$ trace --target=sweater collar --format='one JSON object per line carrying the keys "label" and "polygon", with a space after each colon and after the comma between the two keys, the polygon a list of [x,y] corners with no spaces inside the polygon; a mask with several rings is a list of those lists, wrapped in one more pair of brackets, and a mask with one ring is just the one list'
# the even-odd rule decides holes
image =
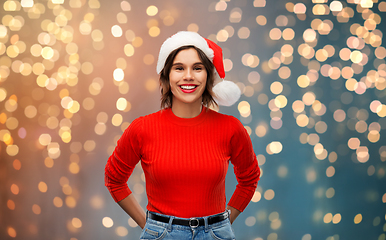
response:
{"label": "sweater collar", "polygon": [[177,116],[172,112],[171,108],[164,109],[163,111],[167,119],[174,124],[182,126],[190,126],[197,125],[201,123],[205,120],[207,113],[207,108],[204,106],[203,105],[201,112],[198,116],[191,118],[181,118]]}

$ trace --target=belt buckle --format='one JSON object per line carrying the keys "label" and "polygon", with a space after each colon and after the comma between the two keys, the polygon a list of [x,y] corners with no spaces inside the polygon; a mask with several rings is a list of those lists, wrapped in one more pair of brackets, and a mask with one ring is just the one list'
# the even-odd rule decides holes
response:
{"label": "belt buckle", "polygon": [[[195,228],[199,226],[199,220],[196,218],[190,218],[189,222],[189,226],[193,228]],[[197,223],[197,225],[192,225],[192,221],[196,221]]]}

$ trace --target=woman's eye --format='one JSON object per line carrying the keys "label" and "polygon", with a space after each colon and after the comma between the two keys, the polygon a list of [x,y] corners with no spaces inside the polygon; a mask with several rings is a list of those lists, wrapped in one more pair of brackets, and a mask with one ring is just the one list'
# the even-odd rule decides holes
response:
{"label": "woman's eye", "polygon": [[183,68],[181,67],[175,67],[175,70],[183,70]]}
{"label": "woman's eye", "polygon": [[197,67],[193,69],[200,71],[201,69],[202,71],[202,67]]}

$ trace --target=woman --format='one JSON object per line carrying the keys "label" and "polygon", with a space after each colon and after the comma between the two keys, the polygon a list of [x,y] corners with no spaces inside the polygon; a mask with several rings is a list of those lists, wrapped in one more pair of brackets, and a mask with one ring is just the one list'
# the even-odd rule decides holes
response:
{"label": "woman", "polygon": [[[107,163],[105,171],[105,182],[113,198],[137,223],[143,229],[140,239],[235,239],[231,224],[250,202],[259,180],[260,172],[249,136],[243,126],[236,118],[218,113],[207,108],[213,104],[229,105],[237,101],[240,91],[236,85],[227,81],[223,81],[214,87],[215,70],[222,79],[225,75],[223,67],[221,47],[193,32],[178,32],[164,42],[161,48],[157,65],[157,72],[160,76],[162,110],[134,120],[123,134]],[[126,183],[135,166],[140,160],[146,179],[146,190],[148,201],[146,214],[132,195]],[[233,165],[238,185],[226,207],[225,178],[230,160]]]}

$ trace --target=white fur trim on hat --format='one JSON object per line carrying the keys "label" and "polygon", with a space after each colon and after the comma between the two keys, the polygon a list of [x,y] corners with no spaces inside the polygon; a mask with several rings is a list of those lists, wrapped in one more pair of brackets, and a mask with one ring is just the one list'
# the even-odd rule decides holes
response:
{"label": "white fur trim on hat", "polygon": [[167,58],[171,52],[183,46],[187,46],[192,45],[198,48],[203,51],[210,60],[213,61],[214,53],[212,49],[208,45],[205,39],[195,32],[185,31],[181,31],[168,38],[162,45],[160,49],[157,65],[157,72],[159,75],[164,67]]}

